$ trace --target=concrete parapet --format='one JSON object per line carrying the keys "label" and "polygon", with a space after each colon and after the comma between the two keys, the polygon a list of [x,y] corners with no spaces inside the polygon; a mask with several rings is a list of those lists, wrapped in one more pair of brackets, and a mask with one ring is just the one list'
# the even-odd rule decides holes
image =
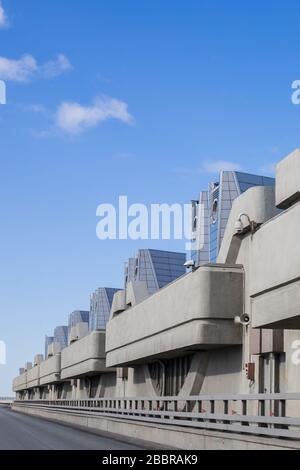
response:
{"label": "concrete parapet", "polygon": [[94,375],[107,372],[105,357],[105,331],[93,331],[88,335],[81,339],[73,343],[62,351],[61,356],[61,378],[62,380],[80,377],[84,375]]}
{"label": "concrete parapet", "polygon": [[212,264],[202,267],[170,284],[134,307],[130,308],[111,319],[107,326],[106,348],[107,358],[107,366],[118,366],[146,362],[150,358],[158,356],[166,357],[178,354],[186,349],[207,349],[216,348],[227,345],[242,344],[241,327],[234,324],[233,318],[243,313],[243,269],[237,265],[233,266]]}
{"label": "concrete parapet", "polygon": [[300,449],[300,442],[295,440],[287,440],[250,435],[204,430],[168,425],[163,425],[140,422],[134,422],[124,419],[111,418],[82,415],[46,410],[22,405],[14,404],[12,410],[31,415],[67,424],[71,426],[78,427],[87,431],[114,438],[141,445],[147,448],[158,449],[210,450],[279,450]]}
{"label": "concrete parapet", "polygon": [[300,177],[299,179],[300,171],[300,149],[297,148],[285,158],[278,163],[276,169],[276,204],[278,208],[285,209],[289,207],[296,202],[300,200]]}

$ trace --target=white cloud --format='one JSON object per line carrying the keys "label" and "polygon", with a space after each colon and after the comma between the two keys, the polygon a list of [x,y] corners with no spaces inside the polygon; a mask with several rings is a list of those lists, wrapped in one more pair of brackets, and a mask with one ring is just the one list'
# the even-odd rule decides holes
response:
{"label": "white cloud", "polygon": [[210,162],[204,162],[202,166],[200,168],[200,172],[203,173],[218,173],[223,170],[226,171],[236,171],[241,170],[241,166],[238,164],[234,162],[227,161],[221,160],[216,160],[218,161]]}
{"label": "white cloud", "polygon": [[71,69],[72,65],[64,54],[59,54],[56,60],[49,61],[39,66],[36,60],[32,55],[27,54],[18,59],[9,59],[4,57],[0,57],[0,78],[7,81],[26,82],[30,81],[33,77],[46,78],[53,78]]}
{"label": "white cloud", "polygon": [[0,78],[5,80],[9,80],[13,81],[22,82],[28,81],[36,72],[38,67],[35,59],[30,55],[24,55],[21,59],[17,60],[12,59],[8,59],[4,57],[0,57]]}
{"label": "white cloud", "polygon": [[42,77],[47,78],[53,78],[60,75],[65,72],[69,71],[73,68],[68,58],[63,54],[59,54],[56,60],[49,61],[40,67],[39,72]]}
{"label": "white cloud", "polygon": [[8,21],[7,16],[3,7],[1,0],[0,1],[0,29],[8,26]]}
{"label": "white cloud", "polygon": [[113,119],[119,120],[127,124],[131,124],[133,122],[133,118],[127,110],[128,105],[124,102],[107,96],[102,96],[97,98],[91,106],[84,106],[74,102],[63,102],[59,107],[56,114],[56,124],[59,129],[69,134],[78,134],[87,128],[95,127],[106,120]]}

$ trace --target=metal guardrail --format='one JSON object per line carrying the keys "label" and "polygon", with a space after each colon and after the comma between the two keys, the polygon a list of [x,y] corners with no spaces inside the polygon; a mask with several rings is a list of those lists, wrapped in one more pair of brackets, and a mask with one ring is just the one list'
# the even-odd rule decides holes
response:
{"label": "metal guardrail", "polygon": [[15,401],[16,404],[36,407],[61,412],[92,416],[99,416],[176,426],[181,426],[204,429],[280,437],[300,439],[300,417],[286,417],[287,402],[292,401],[298,401],[300,406],[300,393],[294,394],[211,395],[164,397],[120,397],[77,400],[33,400]]}
{"label": "metal guardrail", "polygon": [[15,399],[15,397],[0,397],[0,404],[5,404],[12,403]]}

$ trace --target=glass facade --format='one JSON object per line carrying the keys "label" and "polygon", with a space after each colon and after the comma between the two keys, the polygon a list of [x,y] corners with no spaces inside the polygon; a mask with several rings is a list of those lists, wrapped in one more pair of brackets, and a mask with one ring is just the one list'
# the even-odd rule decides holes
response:
{"label": "glass facade", "polygon": [[139,250],[134,258],[130,258],[128,262],[125,266],[125,287],[128,282],[135,281],[145,281],[149,293],[152,294],[158,290],[182,275],[185,274],[186,270],[184,266],[186,259],[185,253],[180,253],[158,250],[146,249]]}
{"label": "glass facade", "polygon": [[48,346],[53,343],[54,339],[54,337],[52,336],[47,336],[46,334],[45,339],[45,359],[47,359],[48,355]]}
{"label": "glass facade", "polygon": [[191,256],[197,266],[212,262],[216,262],[226,228],[233,202],[237,197],[250,188],[254,186],[267,186],[276,184],[274,178],[267,177],[234,171],[221,171],[218,181],[209,183],[208,191],[202,191],[198,201],[192,201],[194,214],[192,232],[192,243]]}
{"label": "glass facade", "polygon": [[192,201],[193,212],[192,217],[192,241],[191,259],[194,260],[196,266],[197,265],[204,264],[208,262],[209,258],[209,226],[210,222],[209,217],[209,202],[208,198],[209,194],[208,191],[201,191],[200,193],[199,200],[195,201]]}
{"label": "glass facade", "polygon": [[115,288],[98,288],[95,292],[91,294],[90,300],[90,304],[89,327],[90,331],[95,330],[102,330],[106,328],[106,323],[108,322],[112,303],[114,294],[121,289]]}
{"label": "glass facade", "polygon": [[69,315],[68,326],[68,336],[70,336],[71,331],[72,327],[76,326],[79,323],[85,323],[89,324],[89,318],[90,312],[88,311],[84,311],[78,310],[73,312]]}
{"label": "glass facade", "polygon": [[58,350],[61,351],[68,346],[68,327],[66,326],[57,326],[54,330],[54,343],[58,346]]}

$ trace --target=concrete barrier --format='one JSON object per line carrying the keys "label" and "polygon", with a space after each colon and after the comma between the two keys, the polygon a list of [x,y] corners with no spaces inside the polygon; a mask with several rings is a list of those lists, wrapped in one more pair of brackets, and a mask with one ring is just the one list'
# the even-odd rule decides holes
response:
{"label": "concrete barrier", "polygon": [[141,445],[148,448],[159,449],[205,450],[294,450],[300,450],[300,441],[293,440],[285,441],[280,439],[248,435],[241,435],[234,433],[219,432],[167,425],[162,425],[140,422],[134,422],[124,419],[107,418],[102,416],[94,416],[54,410],[47,410],[34,406],[29,406],[13,403],[12,408],[14,411],[62,423],[94,433]]}

